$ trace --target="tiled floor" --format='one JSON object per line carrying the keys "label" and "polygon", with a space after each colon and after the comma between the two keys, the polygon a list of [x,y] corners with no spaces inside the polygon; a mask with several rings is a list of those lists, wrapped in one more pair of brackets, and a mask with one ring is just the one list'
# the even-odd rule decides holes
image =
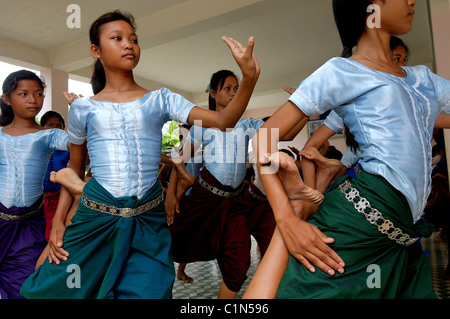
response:
{"label": "tiled floor", "polygon": [[450,280],[446,280],[441,276],[445,270],[447,266],[448,260],[448,247],[446,242],[436,242],[436,237],[438,233],[436,231],[430,238],[422,240],[423,249],[429,254],[430,261],[432,270],[433,282],[434,289],[437,296],[442,299],[450,299]]}
{"label": "tiled floor", "polygon": [[[222,279],[219,268],[216,261],[210,261],[208,262],[198,262],[190,264],[186,267],[186,273],[190,276],[194,278],[194,283],[186,284],[178,280],[174,283],[173,299],[215,299]],[[430,238],[422,240],[423,249],[429,254],[433,273],[433,282],[437,296],[442,299],[450,299],[450,280],[446,280],[442,278],[442,274],[447,265],[447,243],[435,242],[436,232]],[[259,263],[259,253],[256,252],[256,242],[252,240],[251,266],[248,272],[248,278],[237,298],[241,298]],[[175,268],[179,267],[176,263]]]}

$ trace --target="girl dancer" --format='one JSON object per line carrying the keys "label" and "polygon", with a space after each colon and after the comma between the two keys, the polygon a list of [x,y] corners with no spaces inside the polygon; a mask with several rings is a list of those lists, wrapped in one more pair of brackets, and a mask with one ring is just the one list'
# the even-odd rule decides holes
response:
{"label": "girl dancer", "polygon": [[[192,187],[191,194],[182,198],[179,207],[180,213],[175,215],[174,223],[170,227],[174,244],[174,261],[181,263],[183,269],[185,263],[217,259],[223,278],[217,298],[235,298],[245,281],[247,271],[250,265],[250,226],[256,232],[255,222],[248,217],[251,203],[245,198],[243,181],[246,174],[247,167],[248,145],[249,141],[264,122],[249,118],[241,118],[232,131],[225,132],[193,126],[190,131],[184,149],[190,150],[190,144],[197,146],[204,145],[203,156],[204,168]],[[210,83],[209,109],[219,112],[228,109],[235,99],[239,84],[237,78],[231,71],[223,70],[213,74]],[[173,170],[169,184],[167,207],[169,213],[176,210],[178,199],[174,190],[178,187],[176,177],[179,171]],[[259,225],[261,230],[258,239],[265,238],[269,242],[275,226],[271,219],[267,217],[265,225]],[[291,133],[285,137],[290,138],[295,135]],[[249,226],[247,217],[252,222]],[[270,210],[264,213],[271,214]],[[186,160],[186,154],[182,155]],[[260,223],[264,219],[259,218]],[[262,239],[260,243],[264,247]]]}
{"label": "girl dancer", "polygon": [[[440,110],[449,112],[450,83],[424,67],[401,67],[393,63],[389,45],[391,35],[408,33],[414,18],[415,0],[366,1],[362,0],[353,1],[333,0],[333,6],[337,25],[344,47],[343,58],[333,58],[303,82],[288,102],[277,111],[265,125],[269,130],[275,127],[280,128],[280,135],[305,116],[317,115],[334,108],[344,121],[360,146],[362,171],[354,178],[344,176],[336,180],[317,212],[306,222],[296,218],[288,202],[293,186],[301,189],[303,184],[299,176],[284,174],[285,190],[277,174],[262,175],[262,181],[276,218],[279,231],[274,234],[274,247],[281,248],[272,255],[270,246],[265,261],[245,297],[275,297],[275,291],[280,298],[434,298],[429,262],[417,242],[418,237],[429,234],[432,230],[421,218],[430,189],[431,138],[435,121]],[[376,4],[381,14],[381,28],[371,28],[365,23],[368,16],[367,9],[370,4]],[[370,289],[368,274],[374,264],[380,272],[376,284],[378,289]],[[277,140],[265,141],[268,150],[273,152]],[[262,285],[264,281],[272,284],[263,294]],[[260,165],[275,158],[263,156]],[[356,52],[352,55],[353,46],[357,46]],[[322,270],[317,272],[313,265]],[[298,183],[291,184],[296,178]]]}
{"label": "girl dancer", "polygon": [[43,207],[43,183],[49,159],[54,150],[68,150],[67,133],[59,129],[45,130],[35,122],[35,118],[42,108],[44,96],[44,83],[35,73],[23,70],[10,74],[3,83],[3,93],[1,97],[0,168],[2,179],[0,179],[0,235],[0,299],[22,298],[19,294],[20,287],[27,277],[33,272],[37,260],[46,245],[45,232],[45,220]]}
{"label": "girl dancer", "polygon": [[[78,210],[66,230],[63,243],[65,258],[58,264],[45,262],[23,285],[21,292],[26,298],[170,298],[174,279],[174,272],[171,251],[171,240],[162,198],[162,189],[156,177],[161,156],[162,138],[162,127],[169,119],[192,124],[196,120],[202,120],[204,126],[222,129],[233,126],[244,112],[259,74],[259,65],[252,53],[254,41],[251,37],[246,48],[231,38],[224,38],[243,74],[243,82],[230,108],[221,112],[213,112],[196,107],[180,96],[166,89],[150,92],[136,84],[132,73],[140,58],[140,50],[132,16],[116,11],[100,16],[90,28],[91,52],[96,61],[92,82],[95,97],[76,99],[71,105],[68,121],[69,138],[74,143],[71,153],[70,167],[83,179],[86,154],[89,153],[92,177],[84,187]],[[67,282],[71,265],[77,265],[80,277],[70,286]],[[64,217],[53,225],[64,230]]]}

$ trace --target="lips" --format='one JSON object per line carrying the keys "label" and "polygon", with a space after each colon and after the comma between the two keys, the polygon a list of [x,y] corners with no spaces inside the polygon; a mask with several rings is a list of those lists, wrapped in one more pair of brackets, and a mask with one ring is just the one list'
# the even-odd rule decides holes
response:
{"label": "lips", "polygon": [[126,54],[121,57],[126,58],[134,59],[135,58],[135,54],[131,53],[128,53]]}

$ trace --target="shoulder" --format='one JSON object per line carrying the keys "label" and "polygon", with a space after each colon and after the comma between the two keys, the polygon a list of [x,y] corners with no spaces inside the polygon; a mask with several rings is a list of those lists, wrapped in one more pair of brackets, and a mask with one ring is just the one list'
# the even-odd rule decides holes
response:
{"label": "shoulder", "polygon": [[93,100],[88,97],[81,97],[83,98],[79,98],[73,101],[71,105],[70,104],[69,112],[73,112],[75,111],[77,112],[86,111],[94,105],[93,102]]}

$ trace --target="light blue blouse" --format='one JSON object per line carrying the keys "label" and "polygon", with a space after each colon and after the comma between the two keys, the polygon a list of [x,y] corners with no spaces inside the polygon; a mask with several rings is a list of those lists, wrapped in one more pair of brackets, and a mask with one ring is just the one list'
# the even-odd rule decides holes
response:
{"label": "light blue blouse", "polygon": [[162,147],[162,127],[167,121],[174,120],[182,123],[186,123],[190,112],[194,106],[183,97],[167,89],[163,88],[156,91],[150,92],[143,97],[133,102],[123,103],[100,102],[86,97],[75,100],[70,107],[68,118],[69,141],[74,144],[81,145],[87,140],[87,147],[90,158],[90,166],[93,177],[107,190],[115,197],[132,196],[142,197],[156,183]]}
{"label": "light blue blouse", "polygon": [[65,131],[58,129],[44,130],[20,136],[11,136],[4,133],[1,128],[0,133],[0,201],[5,207],[9,208],[14,206],[19,207],[27,207],[31,206],[42,196],[43,190],[43,183],[49,160],[54,150],[67,150],[67,143],[68,137]]}
{"label": "light blue blouse", "polygon": [[450,81],[433,74],[426,66],[404,67],[408,75],[405,79],[382,72],[373,70],[351,59],[332,58],[302,83],[290,99],[295,104],[308,116],[315,116],[332,109],[342,118],[360,146],[361,152],[360,163],[367,172],[382,176],[394,187],[404,194],[410,206],[414,222],[422,216],[431,187],[431,142],[434,125],[439,112],[450,113]]}
{"label": "light blue blouse", "polygon": [[190,131],[188,137],[189,141],[194,145],[204,145],[203,156],[203,161],[204,165],[208,170],[222,185],[237,188],[243,181],[246,174],[249,142],[256,132],[264,123],[264,121],[250,118],[241,118],[235,126],[232,131],[224,132],[214,129],[204,128],[197,126],[193,126]]}

